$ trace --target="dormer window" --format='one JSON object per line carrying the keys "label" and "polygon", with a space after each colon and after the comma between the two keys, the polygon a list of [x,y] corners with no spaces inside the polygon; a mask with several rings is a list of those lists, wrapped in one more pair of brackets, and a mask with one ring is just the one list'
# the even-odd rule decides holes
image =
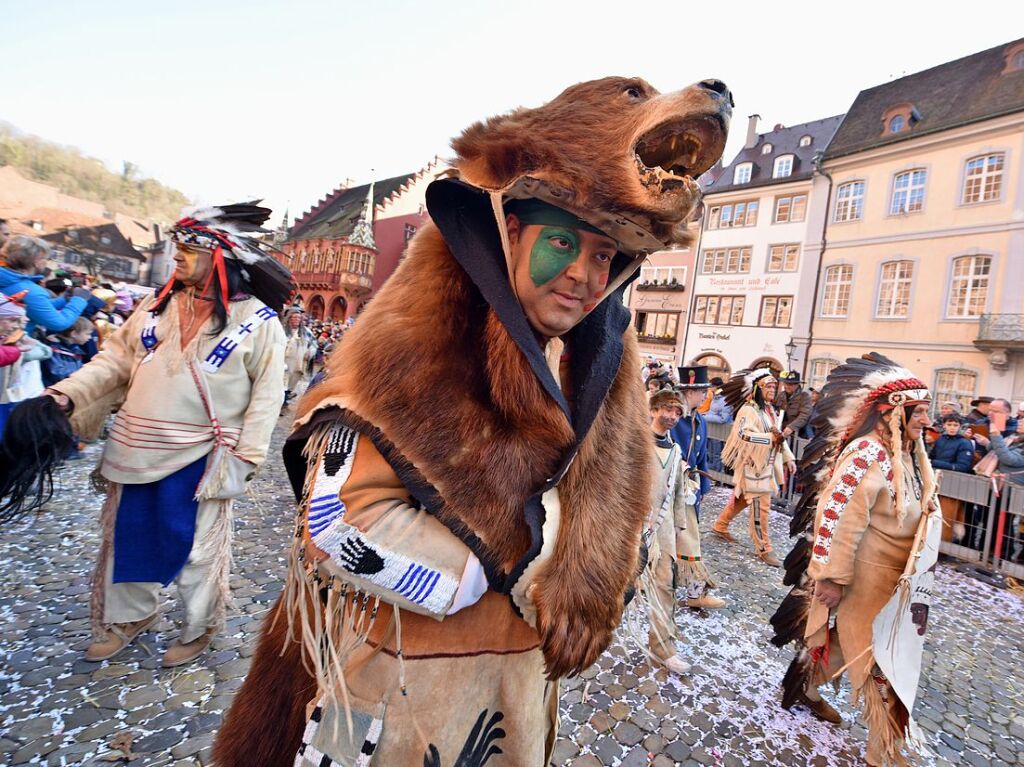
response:
{"label": "dormer window", "polygon": [[793,166],[793,155],[784,155],[777,158],[774,163],[773,170],[773,178],[782,178],[790,176],[792,174]]}
{"label": "dormer window", "polygon": [[762,149],[762,154],[765,155],[771,154],[773,150],[773,145],[770,143],[765,143]]}
{"label": "dormer window", "polygon": [[1024,71],[1024,42],[1019,42],[1008,47],[1005,52],[1005,65],[1001,74],[1004,75],[1017,72]]}
{"label": "dormer window", "polygon": [[805,135],[800,138],[799,142],[799,146],[802,147],[810,146],[812,142],[812,137],[809,135]]}
{"label": "dormer window", "polygon": [[881,136],[885,137],[909,131],[921,119],[921,115],[911,103],[902,103],[889,107],[882,116],[883,129]]}
{"label": "dormer window", "polygon": [[752,171],[752,163],[747,162],[737,165],[734,171],[734,175],[733,184],[745,184],[750,182]]}

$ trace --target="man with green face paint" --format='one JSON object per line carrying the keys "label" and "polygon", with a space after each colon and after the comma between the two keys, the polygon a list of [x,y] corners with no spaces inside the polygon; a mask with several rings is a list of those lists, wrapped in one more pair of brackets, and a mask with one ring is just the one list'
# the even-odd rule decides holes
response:
{"label": "man with green face paint", "polygon": [[536,199],[514,200],[505,206],[509,242],[510,270],[514,291],[531,325],[539,337],[548,339],[562,336],[581,321],[605,296],[612,264],[619,246],[613,238],[567,211]]}

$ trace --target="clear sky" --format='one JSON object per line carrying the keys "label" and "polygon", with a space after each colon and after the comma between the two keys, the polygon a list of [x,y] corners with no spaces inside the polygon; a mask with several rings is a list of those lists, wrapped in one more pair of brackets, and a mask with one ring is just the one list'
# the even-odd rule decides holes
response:
{"label": "clear sky", "polygon": [[276,210],[274,222],[288,203],[294,218],[347,177],[361,182],[415,170],[448,150],[448,139],[475,120],[522,105],[539,105],[573,82],[609,75],[639,75],[666,92],[706,77],[723,78],[735,92],[736,110],[727,158],[741,147],[748,114],[760,113],[763,129],[813,120],[846,111],[859,90],[1024,36],[1024,17],[1019,0],[960,3],[839,2],[575,2],[520,0],[515,2],[375,0],[206,1],[10,0],[2,5],[0,57],[0,117],[27,132],[81,149],[119,171],[123,160],[135,162],[144,172],[207,204],[263,196]]}

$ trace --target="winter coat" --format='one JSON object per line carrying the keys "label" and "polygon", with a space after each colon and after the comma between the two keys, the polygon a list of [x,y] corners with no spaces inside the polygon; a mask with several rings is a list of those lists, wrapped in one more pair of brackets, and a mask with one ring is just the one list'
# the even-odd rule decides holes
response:
{"label": "winter coat", "polygon": [[714,396],[709,410],[703,419],[709,423],[730,423],[733,419],[733,415],[722,394],[719,393]]}
{"label": "winter coat", "polygon": [[[41,326],[49,332],[60,332],[68,329],[82,315],[89,303],[86,299],[78,297],[67,299],[51,297],[48,291],[38,283],[43,279],[43,275],[28,275],[0,266],[0,292],[10,296],[23,291],[27,291],[26,295],[20,299],[25,308],[29,324],[29,331],[35,325]],[[101,305],[103,300],[96,299]]]}
{"label": "winter coat", "polygon": [[50,358],[41,362],[42,381],[45,386],[49,387],[66,378],[82,367],[86,360],[85,352],[81,346],[61,340],[55,340],[49,344],[53,354]]}
{"label": "winter coat", "polygon": [[993,434],[991,438],[990,449],[995,452],[999,460],[997,472],[1008,475],[1006,480],[1014,484],[1024,485],[1024,438],[1016,438],[1012,443],[1001,434]]}
{"label": "winter coat", "polygon": [[784,417],[782,425],[783,429],[790,428],[794,433],[799,434],[809,421],[813,407],[810,393],[799,387],[792,395],[783,392],[777,401],[779,409],[784,411]]}
{"label": "winter coat", "polygon": [[973,463],[974,445],[971,440],[963,436],[950,436],[943,433],[931,447],[930,452],[932,466],[937,469],[948,470],[959,472],[970,472]]}
{"label": "winter coat", "polygon": [[0,367],[5,367],[13,364],[21,357],[21,351],[15,345],[0,345]]}

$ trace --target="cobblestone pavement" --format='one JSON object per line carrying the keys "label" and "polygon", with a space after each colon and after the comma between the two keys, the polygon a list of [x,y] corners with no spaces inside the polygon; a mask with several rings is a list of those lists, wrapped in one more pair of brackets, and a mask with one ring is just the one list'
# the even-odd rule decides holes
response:
{"label": "cobblestone pavement", "polygon": [[[276,450],[283,435],[279,429],[272,459],[255,484],[259,504],[247,499],[237,506],[236,569],[232,584],[238,607],[206,656],[185,669],[163,670],[158,666],[162,649],[174,638],[182,610],[169,590],[160,626],[113,662],[87,663],[80,655],[88,640],[89,574],[97,546],[98,499],[87,483],[98,447],[64,471],[61,494],[40,517],[5,529],[0,537],[0,752],[2,764],[91,765],[209,765],[211,740],[247,670],[259,624],[281,588],[293,504]],[[562,721],[554,764],[577,767],[666,765],[862,765],[864,732],[850,707],[846,687],[833,697],[845,719],[838,729],[815,721],[806,711],[783,712],[777,705],[778,684],[790,655],[769,645],[767,619],[784,594],[778,573],[756,562],[737,521],[738,544],[728,545],[705,535],[705,553],[729,606],[714,612],[679,611],[685,654],[695,665],[689,677],[680,680],[651,669],[640,650],[623,640],[582,675],[563,684]],[[991,765],[1024,764],[1024,601],[941,565],[916,715],[935,752],[924,765]],[[725,491],[715,491],[706,504],[702,526],[706,529],[725,500]],[[784,518],[773,519],[772,533],[779,550],[786,550]]]}

